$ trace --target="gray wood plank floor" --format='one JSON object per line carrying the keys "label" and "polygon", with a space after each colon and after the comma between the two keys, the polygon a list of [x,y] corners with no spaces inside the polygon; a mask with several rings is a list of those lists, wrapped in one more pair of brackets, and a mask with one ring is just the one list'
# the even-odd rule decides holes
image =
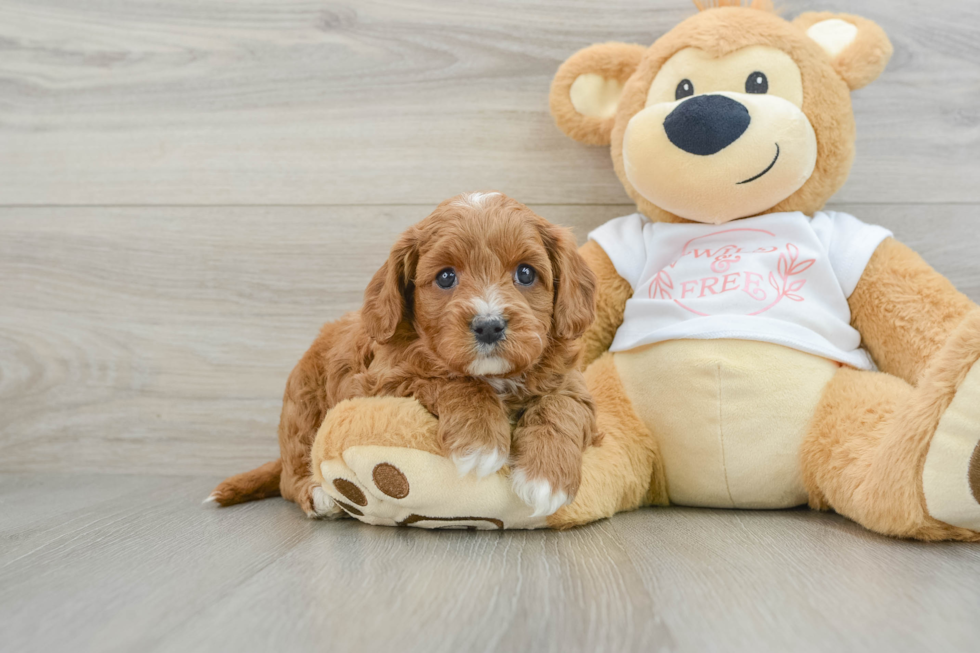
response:
{"label": "gray wood plank floor", "polygon": [[975,651],[980,600],[980,548],[950,544],[928,545],[880,538],[835,515],[804,511],[764,512],[681,509],[643,510],[569,532],[434,532],[365,526],[353,521],[314,523],[280,499],[204,512],[198,501],[218,478],[58,474],[49,476],[0,474],[0,505],[5,507],[0,533],[0,630],[5,651],[149,651],[629,651]]}
{"label": "gray wood plank floor", "polygon": [[[966,544],[924,545],[875,537],[834,514],[643,510],[567,533],[433,533],[311,521],[280,499],[216,511],[198,505],[218,479],[276,456],[275,429],[283,381],[322,323],[358,306],[363,287],[397,234],[447,196],[476,188],[504,190],[583,237],[591,227],[633,210],[612,171],[607,149],[578,146],[555,130],[547,113],[547,86],[560,61],[586,44],[611,40],[647,43],[693,11],[687,0],[235,0],[0,0],[0,651],[375,650],[976,651],[980,640],[980,549]],[[980,300],[977,224],[980,199],[980,3],[924,4],[914,0],[785,0],[785,14],[814,10],[859,12],[887,29],[897,50],[885,77],[853,96],[860,138],[855,170],[832,206],[890,228],[975,300]]]}

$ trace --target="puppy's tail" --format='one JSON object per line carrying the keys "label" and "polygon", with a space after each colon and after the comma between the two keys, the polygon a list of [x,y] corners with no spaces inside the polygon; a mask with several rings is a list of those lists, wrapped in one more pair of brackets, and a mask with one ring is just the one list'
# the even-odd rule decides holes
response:
{"label": "puppy's tail", "polygon": [[227,506],[280,495],[280,479],[282,471],[282,464],[281,459],[277,459],[250,471],[230,477],[221,482],[203,503],[216,503],[221,506]]}

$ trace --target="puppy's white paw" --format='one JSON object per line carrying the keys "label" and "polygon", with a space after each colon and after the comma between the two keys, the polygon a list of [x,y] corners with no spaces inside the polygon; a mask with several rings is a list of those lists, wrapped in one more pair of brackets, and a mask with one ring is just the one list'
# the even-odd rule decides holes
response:
{"label": "puppy's white paw", "polygon": [[483,449],[468,452],[464,454],[454,453],[451,457],[461,477],[475,471],[478,479],[498,472],[506,464],[508,455],[503,451],[495,449],[489,450]]}
{"label": "puppy's white paw", "polygon": [[514,468],[511,473],[511,484],[514,491],[525,503],[534,509],[533,517],[551,515],[563,506],[572,501],[564,491],[555,491],[547,480],[541,479],[528,479],[523,470]]}
{"label": "puppy's white paw", "polygon": [[311,495],[312,497],[312,510],[307,511],[307,516],[312,519],[335,519],[345,515],[344,511],[338,507],[332,498],[326,493],[322,487],[317,486],[312,489]]}

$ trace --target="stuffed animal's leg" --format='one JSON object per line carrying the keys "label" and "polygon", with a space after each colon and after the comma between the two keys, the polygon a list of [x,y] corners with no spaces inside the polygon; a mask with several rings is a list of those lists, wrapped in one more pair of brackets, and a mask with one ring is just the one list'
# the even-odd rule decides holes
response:
{"label": "stuffed animal's leg", "polygon": [[815,415],[802,454],[803,472],[812,508],[831,508],[874,531],[889,535],[927,540],[980,540],[980,363],[980,314],[975,313],[965,318],[924,370],[915,388],[899,378],[885,374],[842,369],[828,386]]}
{"label": "stuffed animal's leg", "polygon": [[514,491],[506,470],[479,479],[474,473],[460,476],[437,437],[437,421],[416,400],[401,398],[361,398],[341,402],[328,413],[311,448],[312,468],[316,481],[346,513],[370,524],[403,525],[431,528],[569,528],[644,505],[666,504],[664,477],[654,439],[640,421],[624,391],[610,354],[586,370],[585,377],[598,409],[598,427],[603,436],[601,444],[583,453],[582,482],[574,502],[547,518],[537,515]]}
{"label": "stuffed animal's leg", "polygon": [[479,478],[475,473],[460,475],[439,437],[437,420],[415,398],[373,397],[342,401],[327,414],[312,446],[312,470],[317,483],[347,514],[369,524],[431,528],[471,528],[475,529],[538,528],[548,526],[545,517],[532,515],[533,511],[512,489],[510,480],[504,471]]}
{"label": "stuffed animal's leg", "polygon": [[666,484],[657,442],[635,412],[621,382],[612,354],[607,353],[591,365],[585,372],[586,382],[597,408],[597,426],[602,438],[600,445],[585,450],[582,463],[582,481],[574,502],[558,511],[547,520],[550,527],[561,529],[587,523],[645,505],[668,505]]}

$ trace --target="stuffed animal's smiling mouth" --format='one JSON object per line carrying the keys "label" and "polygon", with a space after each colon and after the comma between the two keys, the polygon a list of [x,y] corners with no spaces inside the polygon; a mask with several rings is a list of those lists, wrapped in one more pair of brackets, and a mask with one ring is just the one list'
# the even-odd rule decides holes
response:
{"label": "stuffed animal's smiling mouth", "polygon": [[767,168],[760,173],[750,178],[740,182],[737,182],[736,186],[737,185],[747,184],[760,178],[767,174],[775,165],[780,155],[780,148],[778,143],[776,143],[776,152],[775,156],[773,160]]}

